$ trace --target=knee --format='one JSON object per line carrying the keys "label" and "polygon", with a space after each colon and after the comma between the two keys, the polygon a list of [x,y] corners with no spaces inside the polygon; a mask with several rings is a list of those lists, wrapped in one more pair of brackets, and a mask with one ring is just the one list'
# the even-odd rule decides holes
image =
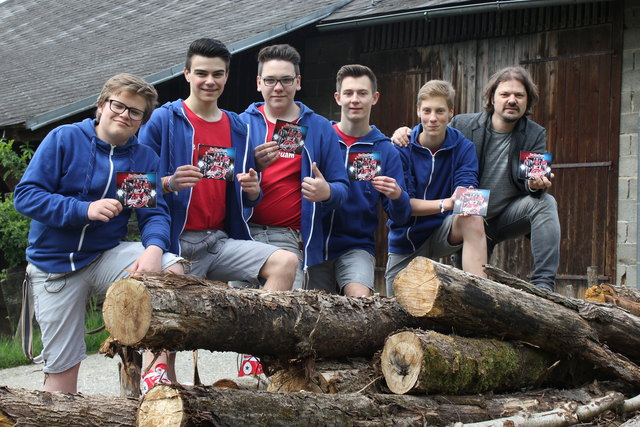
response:
{"label": "knee", "polygon": [[468,216],[460,217],[463,232],[464,240],[473,239],[485,239],[485,226],[483,217],[473,215],[475,216]]}
{"label": "knee", "polygon": [[299,261],[297,255],[290,251],[285,249],[277,249],[273,254],[269,261],[273,261],[272,262],[273,267],[284,272],[284,271],[295,274],[296,269],[299,267]]}
{"label": "knee", "polygon": [[540,201],[540,203],[539,203],[542,210],[548,211],[552,211],[557,212],[557,202],[553,196],[547,193],[545,193],[541,196]]}

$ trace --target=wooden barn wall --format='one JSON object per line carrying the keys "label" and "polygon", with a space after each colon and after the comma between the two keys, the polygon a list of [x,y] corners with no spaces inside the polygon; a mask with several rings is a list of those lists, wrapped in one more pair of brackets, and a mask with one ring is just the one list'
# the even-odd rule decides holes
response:
{"label": "wooden barn wall", "polygon": [[[601,2],[506,12],[456,16],[439,19],[389,24],[338,33],[324,33],[308,39],[305,48],[307,54],[304,72],[305,102],[331,119],[339,119],[339,109],[331,100],[336,70],[345,63],[360,63],[370,66],[377,74],[381,99],[372,114],[372,123],[389,135],[399,126],[417,124],[415,96],[420,86],[432,78],[451,80],[457,91],[456,113],[481,111],[484,85],[494,71],[506,66],[521,65],[531,72],[540,92],[540,101],[531,118],[548,129],[548,150],[553,154],[555,180],[551,192],[558,202],[561,221],[561,261],[557,283],[560,293],[578,295],[585,289],[587,266],[598,266],[601,280],[615,281],[617,174],[622,35],[621,2]],[[531,265],[529,240],[525,237],[498,245],[490,262],[525,279],[529,277]],[[381,211],[377,252],[377,288],[382,291],[387,248],[385,218]]]}

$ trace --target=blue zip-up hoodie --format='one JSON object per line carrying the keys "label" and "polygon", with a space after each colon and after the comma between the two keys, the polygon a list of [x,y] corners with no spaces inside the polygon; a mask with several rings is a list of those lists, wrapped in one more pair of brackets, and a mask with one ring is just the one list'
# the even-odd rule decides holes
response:
{"label": "blue zip-up hoodie", "polygon": [[[324,213],[336,208],[346,202],[349,183],[341,156],[337,136],[330,123],[327,119],[317,114],[300,102],[295,102],[300,108],[300,117],[298,123],[308,126],[308,130],[303,148],[302,161],[301,181],[306,177],[312,176],[312,163],[315,162],[331,188],[330,197],[327,201],[319,203],[310,202],[303,198],[301,212],[301,232],[303,243],[304,264],[303,269],[323,262],[323,240],[322,217]],[[270,140],[271,135],[267,136],[267,124],[263,115],[258,109],[263,103],[253,103],[239,116],[248,123],[252,132],[251,138],[251,152],[258,146]],[[248,232],[245,238],[252,238]],[[247,213],[252,214],[252,207]]]}
{"label": "blue zip-up hoodie", "polygon": [[[404,170],[407,190],[411,198],[427,200],[434,200],[447,198],[451,196],[457,186],[467,187],[471,186],[478,187],[478,162],[474,144],[463,136],[461,132],[447,126],[445,139],[439,150],[434,154],[418,142],[418,137],[422,130],[422,124],[418,124],[411,132],[411,143],[406,147],[396,147],[400,155]],[[425,216],[415,216],[406,224],[399,224],[389,219],[389,252],[398,254],[415,252],[427,239],[435,229],[441,225],[446,215],[451,215],[452,211]]]}
{"label": "blue zip-up hoodie", "polygon": [[[81,269],[103,252],[116,246],[127,233],[127,224],[131,210],[126,208],[117,216],[106,222],[88,220],[88,208],[91,202],[101,199],[116,197],[116,172],[157,172],[158,158],[149,148],[139,145],[134,135],[124,146],[115,146],[98,139],[95,130],[95,119],[86,119],[78,123],[60,126],[49,133],[41,143],[14,193],[14,203],[17,211],[32,219],[29,236],[29,246],[26,251],[27,260],[42,270],[51,273],[65,273]],[[156,184],[157,200],[157,209],[137,209],[136,214],[144,246],[157,245],[165,251],[169,248],[169,219],[167,207],[161,195],[160,187]]]}
{"label": "blue zip-up hoodie", "polygon": [[[167,103],[154,111],[149,121],[139,130],[139,139],[141,144],[150,146],[160,157],[160,176],[172,175],[179,166],[193,164],[193,153],[196,149],[194,141],[194,130],[186,115],[182,99]],[[229,182],[226,193],[225,231],[233,238],[245,238],[249,231],[243,213],[244,206],[254,206],[260,199],[252,202],[246,197],[246,193],[242,192],[240,185],[234,177],[234,182]],[[171,251],[180,254],[180,247],[179,238],[186,224],[188,211],[191,199],[191,188],[164,195],[171,217]],[[223,110],[228,115],[230,122],[232,147],[236,148],[235,169],[236,173],[245,172],[251,167],[255,169],[253,151],[248,149],[249,141],[248,127],[235,113]]]}
{"label": "blue zip-up hoodie", "polygon": [[391,200],[375,189],[370,181],[350,181],[348,197],[347,202],[331,212],[324,219],[325,245],[325,259],[335,258],[352,249],[363,249],[375,257],[375,232],[378,225],[378,215],[377,206],[379,199],[387,215],[397,224],[404,224],[411,218],[411,207],[409,201],[409,196],[405,190],[403,168],[398,154],[390,139],[372,125],[371,130],[350,147],[343,141],[339,139],[345,170],[348,166],[348,158],[350,153],[363,152],[379,152],[381,156],[382,175],[394,178],[403,191],[400,197],[395,200]]}

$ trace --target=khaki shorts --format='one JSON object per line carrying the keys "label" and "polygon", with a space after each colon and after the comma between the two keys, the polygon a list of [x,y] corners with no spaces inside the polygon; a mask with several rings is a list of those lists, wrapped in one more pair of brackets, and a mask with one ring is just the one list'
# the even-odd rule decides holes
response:
{"label": "khaki shorts", "polygon": [[374,281],[375,259],[369,252],[359,249],[354,249],[344,253],[339,257],[328,260],[320,264],[309,267],[308,272],[309,280],[304,289],[321,290],[331,294],[337,294],[342,293],[342,289],[349,283],[359,283],[369,288],[374,294]]}
{"label": "khaki shorts", "polygon": [[421,256],[433,259],[437,259],[445,257],[457,251],[462,248],[462,244],[456,245],[451,245],[448,241],[455,215],[447,215],[443,222],[414,253],[400,254],[389,253],[385,275],[387,296],[393,296],[393,282],[398,273],[402,270],[416,257]]}
{"label": "khaki shorts", "polygon": [[[117,280],[129,276],[127,270],[145,249],[140,242],[122,242],[118,246],[106,251],[88,265],[77,271],[57,274],[44,272],[31,263],[27,267],[27,272],[34,299],[34,311],[42,333],[44,368],[44,373],[61,373],[71,368],[86,358],[86,350],[84,338],[85,332],[84,322],[87,303],[91,296],[105,294],[109,286]],[[164,253],[162,260],[162,270],[167,268],[182,259],[171,253]]]}
{"label": "khaki shorts", "polygon": [[249,240],[241,240],[231,239],[223,230],[209,230],[205,231],[184,231],[180,237],[181,255],[189,262],[184,270],[188,273],[211,280],[226,281],[236,281],[240,280],[249,282],[253,284],[258,284],[259,272],[269,257],[279,248],[275,246]]}

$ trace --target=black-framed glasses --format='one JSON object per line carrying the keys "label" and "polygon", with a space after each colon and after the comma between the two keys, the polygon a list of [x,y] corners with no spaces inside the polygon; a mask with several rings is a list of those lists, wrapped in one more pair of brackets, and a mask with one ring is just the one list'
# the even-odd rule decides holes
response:
{"label": "black-framed glasses", "polygon": [[291,86],[293,85],[295,81],[297,76],[293,76],[293,77],[288,76],[286,77],[281,78],[265,77],[261,77],[261,79],[264,85],[270,87],[275,87],[279,81],[283,86]]}
{"label": "black-framed glasses", "polygon": [[140,121],[143,119],[145,112],[136,108],[130,107],[123,103],[119,101],[111,99],[107,99],[111,111],[117,114],[121,114],[128,110],[128,115],[130,119],[136,121]]}

